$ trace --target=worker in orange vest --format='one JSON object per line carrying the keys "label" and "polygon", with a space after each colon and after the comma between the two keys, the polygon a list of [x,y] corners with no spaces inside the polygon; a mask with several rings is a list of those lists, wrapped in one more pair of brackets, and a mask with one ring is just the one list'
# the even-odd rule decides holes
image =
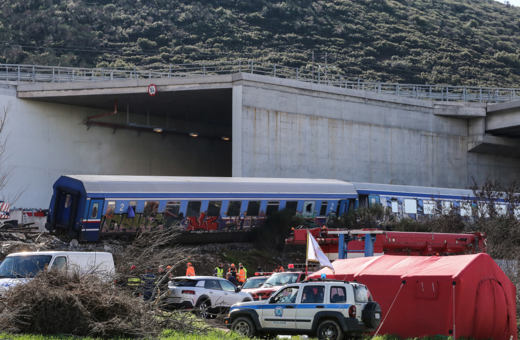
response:
{"label": "worker in orange vest", "polygon": [[188,264],[187,262],[187,267],[186,276],[190,277],[192,276],[196,276],[194,268],[192,265],[193,264],[189,262]]}
{"label": "worker in orange vest", "polygon": [[278,264],[277,267],[278,268],[273,271],[277,273],[284,272],[283,266],[280,264]]}
{"label": "worker in orange vest", "polygon": [[238,281],[239,285],[243,285],[245,283],[246,279],[246,275],[247,275],[245,270],[243,266],[240,264],[238,272]]}

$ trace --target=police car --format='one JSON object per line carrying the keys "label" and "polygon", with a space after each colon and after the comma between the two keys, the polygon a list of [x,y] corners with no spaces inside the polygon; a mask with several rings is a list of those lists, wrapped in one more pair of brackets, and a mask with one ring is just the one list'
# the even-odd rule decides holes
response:
{"label": "police car", "polygon": [[361,283],[322,279],[317,279],[300,283],[290,284],[281,288],[268,299],[264,301],[256,301],[236,304],[231,307],[230,312],[225,319],[226,326],[233,331],[243,336],[268,335],[268,336],[298,334],[316,336],[320,339],[341,340],[345,336],[349,338],[363,337],[363,333],[375,332],[381,321],[382,313],[379,304],[373,301],[372,297],[367,287]]}

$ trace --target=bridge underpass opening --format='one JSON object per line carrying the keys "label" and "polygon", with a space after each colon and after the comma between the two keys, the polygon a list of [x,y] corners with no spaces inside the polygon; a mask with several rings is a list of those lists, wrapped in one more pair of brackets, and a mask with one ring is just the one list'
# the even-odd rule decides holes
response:
{"label": "bridge underpass opening", "polygon": [[78,121],[89,132],[85,135],[89,143],[98,143],[104,150],[98,150],[102,155],[95,155],[96,150],[77,150],[79,157],[91,157],[100,162],[98,171],[93,171],[94,174],[148,175],[169,176],[209,176],[230,177],[232,173],[232,89],[211,89],[201,90],[158,92],[152,97],[148,93],[72,96],[63,96],[38,98],[39,101],[56,103],[97,110],[88,110],[89,114]]}

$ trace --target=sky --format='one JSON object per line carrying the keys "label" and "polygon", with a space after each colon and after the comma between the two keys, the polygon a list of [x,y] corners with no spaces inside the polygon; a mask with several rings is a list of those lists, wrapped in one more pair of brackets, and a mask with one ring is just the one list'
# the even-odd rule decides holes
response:
{"label": "sky", "polygon": [[[520,7],[520,0],[509,0],[509,3],[514,6],[516,7],[516,6]],[[505,0],[496,0],[503,3],[505,3]]]}

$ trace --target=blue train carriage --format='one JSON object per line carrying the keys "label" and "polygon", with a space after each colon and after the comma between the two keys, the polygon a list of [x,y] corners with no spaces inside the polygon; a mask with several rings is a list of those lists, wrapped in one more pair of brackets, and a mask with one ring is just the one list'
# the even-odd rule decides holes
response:
{"label": "blue train carriage", "polygon": [[377,204],[390,208],[393,213],[400,218],[405,217],[416,219],[419,217],[426,217],[438,214],[448,214],[455,207],[462,217],[472,216],[472,210],[476,209],[476,204],[474,194],[472,190],[427,187],[394,185],[363,183],[353,183],[359,196],[356,207],[368,207]]}
{"label": "blue train carriage", "polygon": [[67,232],[71,238],[87,241],[98,241],[100,237],[112,235],[130,235],[140,230],[152,230],[156,228],[166,228],[179,222],[186,232],[212,232],[247,231],[255,227],[261,226],[266,217],[276,211],[287,209],[322,224],[326,223],[327,216],[347,211],[349,206],[353,206],[358,198],[355,188],[351,183],[335,180],[302,179],[250,178],[229,178],[134,176],[105,176],[73,175],[60,177],[54,185],[54,191],[50,205],[49,220],[45,227],[50,231],[58,230]]}

